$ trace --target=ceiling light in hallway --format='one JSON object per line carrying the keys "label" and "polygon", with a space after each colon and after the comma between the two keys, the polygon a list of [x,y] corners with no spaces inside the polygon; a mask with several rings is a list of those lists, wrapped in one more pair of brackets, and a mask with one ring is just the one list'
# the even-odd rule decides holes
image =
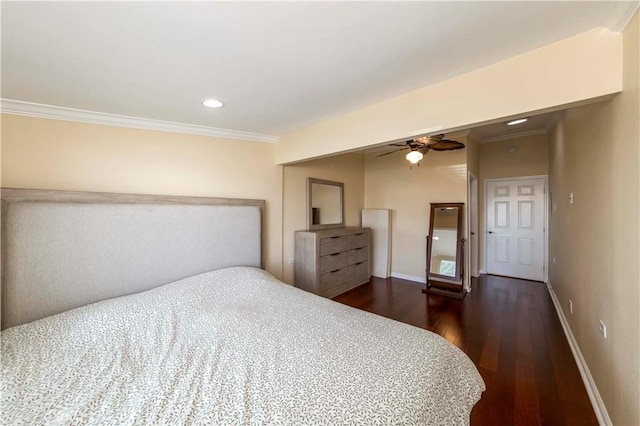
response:
{"label": "ceiling light in hallway", "polygon": [[506,124],[510,126],[512,125],[516,125],[521,124],[527,121],[529,119],[525,118],[522,118],[524,119],[519,119],[508,122]]}

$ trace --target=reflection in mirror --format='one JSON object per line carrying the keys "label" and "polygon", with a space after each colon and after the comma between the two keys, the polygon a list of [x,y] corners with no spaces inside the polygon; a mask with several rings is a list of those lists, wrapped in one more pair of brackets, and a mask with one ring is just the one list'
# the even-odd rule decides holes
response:
{"label": "reflection in mirror", "polygon": [[307,195],[308,201],[308,225],[309,229],[314,229],[343,226],[343,184],[339,182],[334,182],[311,178],[308,178],[308,191]]}
{"label": "reflection in mirror", "polygon": [[434,226],[432,234],[431,265],[430,269],[432,273],[438,274],[454,278],[456,274],[457,233],[458,207],[446,207],[437,209],[434,213]]}
{"label": "reflection in mirror", "polygon": [[342,221],[341,214],[340,202],[341,196],[341,187],[317,183],[312,183],[311,187],[312,195],[313,223],[315,225],[326,224],[338,224]]}

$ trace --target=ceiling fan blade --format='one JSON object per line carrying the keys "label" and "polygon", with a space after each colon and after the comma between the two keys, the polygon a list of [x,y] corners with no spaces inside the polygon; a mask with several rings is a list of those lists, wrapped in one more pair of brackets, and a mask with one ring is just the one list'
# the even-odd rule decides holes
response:
{"label": "ceiling fan blade", "polygon": [[398,149],[387,152],[376,156],[376,157],[380,157],[388,155],[396,152],[401,151],[408,149],[408,147],[406,147],[404,148]]}
{"label": "ceiling fan blade", "polygon": [[415,143],[432,145],[439,142],[443,139],[444,135],[445,134],[439,134],[441,135],[426,136],[417,138],[413,141],[417,142]]}
{"label": "ceiling fan blade", "polygon": [[461,149],[465,148],[464,144],[456,141],[444,139],[432,144],[429,144],[429,148],[436,151],[445,151]]}

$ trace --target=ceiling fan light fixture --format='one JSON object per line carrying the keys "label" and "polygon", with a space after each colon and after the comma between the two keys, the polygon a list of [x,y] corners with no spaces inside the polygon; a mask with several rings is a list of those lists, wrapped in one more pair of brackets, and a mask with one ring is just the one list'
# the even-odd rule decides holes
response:
{"label": "ceiling fan light fixture", "polygon": [[505,123],[509,126],[521,124],[529,120],[526,118],[521,118],[523,119],[518,119]]}
{"label": "ceiling fan light fixture", "polygon": [[202,100],[202,105],[209,108],[220,108],[224,106],[224,103],[218,100],[214,99],[207,99],[203,101]]}
{"label": "ceiling fan light fixture", "polygon": [[416,164],[423,159],[423,155],[421,152],[412,150],[406,155],[406,159],[412,163],[412,164]]}

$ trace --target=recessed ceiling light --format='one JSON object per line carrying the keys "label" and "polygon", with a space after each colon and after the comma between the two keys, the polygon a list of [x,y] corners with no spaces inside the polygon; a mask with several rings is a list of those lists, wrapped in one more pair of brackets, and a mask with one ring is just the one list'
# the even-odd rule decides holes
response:
{"label": "recessed ceiling light", "polygon": [[525,122],[529,119],[526,118],[522,118],[524,119],[519,119],[508,122],[506,124],[510,126],[520,124]]}
{"label": "recessed ceiling light", "polygon": [[202,103],[205,107],[214,108],[220,108],[224,106],[224,103],[218,100],[214,99],[207,99],[202,102]]}

